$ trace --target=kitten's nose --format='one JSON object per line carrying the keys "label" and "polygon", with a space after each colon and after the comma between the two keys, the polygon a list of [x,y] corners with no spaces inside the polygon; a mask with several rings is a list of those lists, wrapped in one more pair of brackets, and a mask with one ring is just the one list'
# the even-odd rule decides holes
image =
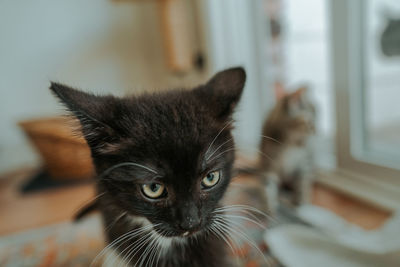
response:
{"label": "kitten's nose", "polygon": [[201,219],[199,215],[199,210],[195,204],[194,203],[186,202],[180,211],[180,215],[178,218],[178,227],[183,231],[193,231],[197,229],[200,225],[201,223]]}
{"label": "kitten's nose", "polygon": [[188,217],[181,221],[179,225],[179,226],[181,230],[190,232],[198,229],[201,223],[201,219],[197,216],[195,218],[193,217]]}

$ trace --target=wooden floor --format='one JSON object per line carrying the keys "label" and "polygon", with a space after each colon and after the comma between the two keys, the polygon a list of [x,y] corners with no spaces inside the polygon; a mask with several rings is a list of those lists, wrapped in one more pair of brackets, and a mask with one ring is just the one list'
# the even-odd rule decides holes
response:
{"label": "wooden floor", "polygon": [[316,184],[314,187],[312,200],[314,204],[325,208],[330,210],[334,212],[338,215],[344,218],[348,221],[355,224],[360,226],[365,229],[374,229],[380,226],[391,216],[390,212],[379,209],[368,204],[362,202],[344,194],[322,185]]}
{"label": "wooden floor", "polygon": [[[94,191],[91,184],[82,185],[56,190],[42,191],[44,192],[23,195],[19,191],[20,187],[32,173],[32,170],[25,170],[9,174],[5,177],[0,179],[0,235],[8,234],[38,227],[59,222],[70,220],[78,209],[86,202],[90,200],[94,197]],[[379,227],[390,215],[389,213],[378,209],[369,205],[337,192],[329,188],[316,184],[313,193],[313,203],[331,210],[349,221],[361,226],[366,229],[373,229]]]}
{"label": "wooden floor", "polygon": [[70,220],[81,205],[91,199],[94,195],[94,191],[92,185],[88,184],[76,186],[59,190],[53,190],[43,191],[39,193],[21,194],[19,189],[24,182],[33,174],[33,170],[24,170],[9,174],[4,179],[0,178],[0,235],[8,234],[59,222]]}

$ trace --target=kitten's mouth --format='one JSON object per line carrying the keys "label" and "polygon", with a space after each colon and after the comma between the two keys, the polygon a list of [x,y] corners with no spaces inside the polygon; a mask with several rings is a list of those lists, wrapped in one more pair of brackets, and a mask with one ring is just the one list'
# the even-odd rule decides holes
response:
{"label": "kitten's mouth", "polygon": [[165,237],[172,237],[170,238],[177,237],[182,237],[186,238],[195,235],[201,231],[201,229],[190,230],[186,231],[182,232],[184,231],[174,230],[170,231],[166,231],[155,228],[154,230],[160,234],[161,235]]}
{"label": "kitten's mouth", "polygon": [[184,238],[188,237],[193,236],[201,232],[203,230],[200,228],[197,229],[189,230],[182,233],[177,236],[186,237]]}

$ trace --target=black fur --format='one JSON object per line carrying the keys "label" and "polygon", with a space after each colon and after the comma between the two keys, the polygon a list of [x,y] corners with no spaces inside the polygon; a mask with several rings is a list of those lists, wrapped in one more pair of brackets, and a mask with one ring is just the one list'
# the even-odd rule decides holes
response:
{"label": "black fur", "polygon": [[[116,238],[140,225],[134,218],[145,218],[153,224],[161,224],[153,229],[165,237],[178,237],[186,240],[183,244],[173,243],[166,254],[160,260],[158,266],[227,266],[223,241],[217,238],[207,231],[213,217],[212,213],[218,205],[232,177],[232,167],[234,159],[234,144],[231,133],[232,124],[231,115],[241,96],[245,81],[245,71],[241,68],[233,68],[217,74],[207,83],[190,90],[171,90],[166,92],[119,98],[112,96],[97,96],[79,91],[57,83],[52,83],[51,89],[80,121],[83,134],[89,144],[98,176],[97,183],[97,190],[100,195],[97,205],[101,211],[104,220],[108,242],[112,242]],[[140,187],[153,181],[163,183],[168,191],[160,198],[153,201],[145,197]],[[201,179],[212,171],[219,171],[221,176],[219,182],[212,188],[206,189],[201,186]],[[141,237],[141,235],[118,247],[118,252],[123,254],[124,249]],[[132,266],[147,246],[145,245],[131,262]],[[151,171],[137,165],[117,165],[129,162],[148,167]],[[190,236],[182,237],[189,230]],[[218,153],[212,153],[219,147]]]}
{"label": "black fur", "polygon": [[77,222],[90,213],[98,209],[98,202],[95,200],[92,201],[84,206],[80,209],[78,211],[75,215],[74,218],[74,222]]}

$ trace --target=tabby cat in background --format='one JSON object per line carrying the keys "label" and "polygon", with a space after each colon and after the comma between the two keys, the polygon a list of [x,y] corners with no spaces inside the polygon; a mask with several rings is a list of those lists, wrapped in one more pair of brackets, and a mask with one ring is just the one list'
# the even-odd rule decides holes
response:
{"label": "tabby cat in background", "polygon": [[174,267],[178,266],[207,267],[233,266],[226,251],[229,234],[240,234],[241,230],[230,223],[230,216],[226,214],[233,211],[248,213],[255,209],[235,206],[223,207],[220,202],[232,178],[232,168],[234,160],[234,142],[231,134],[232,124],[232,114],[241,97],[246,77],[243,68],[235,68],[218,73],[207,83],[190,90],[172,90],[165,92],[120,98],[112,96],[98,96],[80,91],[53,82],[51,89],[80,121],[82,132],[89,145],[98,176],[96,183],[98,196],[94,207],[100,210],[103,218],[108,245],[92,263],[97,264],[103,261],[103,266],[153,266]]}
{"label": "tabby cat in background", "polygon": [[260,146],[260,152],[259,167],[266,182],[268,205],[271,212],[275,212],[280,199],[287,200],[289,204],[296,206],[308,202],[313,175],[313,167],[312,137],[315,131],[315,109],[307,95],[307,89],[303,87],[291,93],[284,93],[278,99],[276,104],[269,114],[264,123],[262,131],[262,140]]}

